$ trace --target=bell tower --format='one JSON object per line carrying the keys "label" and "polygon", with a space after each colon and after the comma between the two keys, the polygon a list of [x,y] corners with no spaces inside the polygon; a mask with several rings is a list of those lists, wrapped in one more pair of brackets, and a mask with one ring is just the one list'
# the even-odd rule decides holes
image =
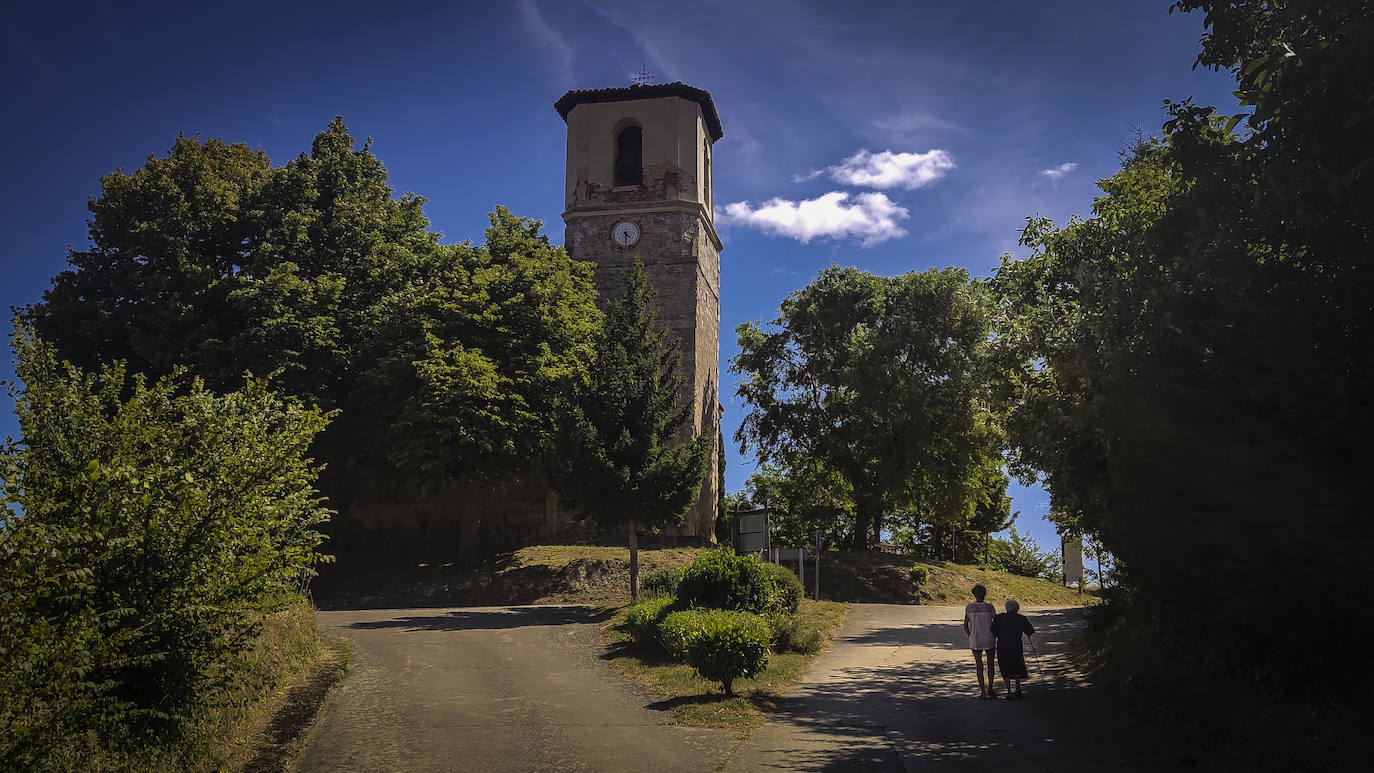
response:
{"label": "bell tower", "polygon": [[[620,270],[639,257],[657,293],[659,319],[682,344],[681,370],[696,406],[691,433],[711,432],[719,438],[719,332],[720,242],[713,224],[712,144],[724,134],[709,92],[679,82],[567,92],[554,105],[568,126],[565,207],[565,247],[573,258],[594,263],[596,287],[602,299],[615,296],[620,286]],[[699,497],[677,533],[712,542],[719,490],[718,448],[714,448]]]}

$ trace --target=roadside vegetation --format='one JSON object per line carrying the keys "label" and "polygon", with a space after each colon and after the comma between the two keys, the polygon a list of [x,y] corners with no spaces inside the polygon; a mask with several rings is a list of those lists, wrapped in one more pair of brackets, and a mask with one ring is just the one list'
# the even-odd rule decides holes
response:
{"label": "roadside vegetation", "polygon": [[59,361],[50,346],[19,326],[12,339],[23,389],[14,395],[24,442],[7,446],[0,458],[4,515],[0,535],[0,768],[19,770],[72,771],[188,769],[203,765],[234,709],[265,693],[291,672],[318,659],[318,635],[299,594],[321,556],[319,527],[329,516],[313,486],[317,467],[304,455],[313,436],[325,427],[327,415],[271,391],[262,380],[249,379],[240,390],[217,394],[177,372],[151,383],[114,364],[91,374]]}
{"label": "roadside vegetation", "polygon": [[[332,572],[312,584],[315,598],[322,608],[354,606],[460,606],[494,604],[584,604],[617,607],[628,602],[630,554],[625,546],[565,545],[530,546],[492,557],[475,569],[463,569],[450,562],[431,563],[398,560],[369,568],[365,574],[350,578]],[[980,582],[989,588],[990,598],[1015,598],[1031,605],[1065,606],[1096,602],[1096,595],[1081,594],[1056,582],[1021,576],[993,568],[879,552],[827,551],[822,554],[822,598],[828,601],[963,605],[973,584]],[[705,551],[700,548],[649,548],[638,551],[644,577],[687,566]],[[815,556],[807,559],[805,583],[808,597],[812,594]],[[927,580],[916,582],[911,570],[918,565],[929,572]],[[654,587],[644,586],[642,592],[649,593]]]}
{"label": "roadside vegetation", "polygon": [[643,586],[644,601],[621,609],[603,625],[610,663],[620,672],[660,694],[678,723],[746,731],[764,721],[764,713],[803,673],[816,656],[826,648],[843,621],[848,607],[844,604],[803,599],[801,583],[790,569],[724,550],[703,551],[691,565],[647,574]]}

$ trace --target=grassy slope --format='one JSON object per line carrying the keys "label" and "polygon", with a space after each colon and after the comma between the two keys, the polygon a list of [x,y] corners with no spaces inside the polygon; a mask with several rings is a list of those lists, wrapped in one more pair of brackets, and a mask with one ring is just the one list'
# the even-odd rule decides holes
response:
{"label": "grassy slope", "polygon": [[296,598],[282,611],[264,618],[262,633],[248,655],[244,687],[229,699],[229,704],[211,713],[204,730],[209,739],[207,756],[195,770],[254,771],[282,770],[299,749],[299,742],[323,701],[324,693],[346,673],[350,652],[343,642],[328,642],[321,637],[316,626],[313,607],[303,599]]}
{"label": "grassy slope", "polygon": [[[628,549],[624,547],[548,545],[530,547],[492,557],[475,571],[462,571],[450,565],[416,564],[350,568],[352,587],[337,583],[328,592],[316,591],[322,608],[353,606],[416,607],[570,603],[615,606],[628,602]],[[945,562],[919,562],[931,570],[931,579],[920,587],[913,584],[909,573],[913,560],[885,553],[828,552],[823,555],[821,576],[822,598],[832,601],[962,605],[968,601],[971,585],[982,582],[989,590],[989,600],[997,602],[1010,597],[1031,605],[1077,605],[1094,601],[1054,583]],[[688,564],[701,549],[672,548],[640,550],[641,573]],[[809,594],[815,565],[808,560],[806,582]]]}

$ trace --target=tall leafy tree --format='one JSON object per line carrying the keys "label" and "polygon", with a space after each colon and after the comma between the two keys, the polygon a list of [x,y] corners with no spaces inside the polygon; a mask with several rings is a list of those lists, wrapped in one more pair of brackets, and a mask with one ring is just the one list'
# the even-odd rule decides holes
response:
{"label": "tall leafy tree", "polygon": [[680,524],[699,494],[716,434],[709,424],[692,436],[693,415],[704,407],[693,400],[687,389],[688,380],[679,374],[680,346],[655,319],[654,292],[638,258],[623,272],[623,290],[607,311],[604,330],[597,341],[586,385],[569,400],[558,454],[553,457],[554,475],[561,502],[606,529],[625,528],[631,556],[630,599],[638,600],[638,530],[651,530]]}
{"label": "tall leafy tree", "polygon": [[69,254],[70,269],[55,278],[51,289],[23,315],[65,357],[89,369],[119,358],[133,371],[159,376],[183,365],[214,389],[233,389],[245,372],[274,375],[275,386],[341,415],[320,438],[316,453],[333,463],[324,480],[332,495],[345,499],[361,470],[413,487],[463,482],[496,483],[531,465],[551,442],[555,402],[583,377],[599,321],[589,267],[549,244],[538,223],[496,208],[482,244],[441,245],[423,212],[424,199],[410,193],[396,198],[370,141],[359,147],[337,117],[304,154],[279,167],[245,145],[180,137],[166,157],[152,157],[134,173],[115,172],[101,179],[101,195],[91,201],[90,246]]}
{"label": "tall leafy tree", "polygon": [[732,360],[732,371],[743,376],[737,392],[751,407],[735,437],[742,446],[753,448],[760,459],[785,465],[800,458],[840,475],[853,495],[855,518],[853,546],[860,550],[878,541],[886,512],[915,506],[938,511],[957,509],[967,500],[969,474],[989,442],[974,402],[979,393],[978,360],[987,336],[988,315],[981,291],[961,268],[913,272],[890,278],[833,266],[782,302],[779,316],[768,327],[752,322],[736,328],[741,352]]}
{"label": "tall leafy tree", "polygon": [[745,486],[746,500],[754,507],[768,506],[770,513],[770,540],[777,546],[806,546],[813,543],[819,533],[828,545],[852,541],[853,503],[845,479],[814,464],[807,466],[798,463],[784,469],[765,462],[747,480]]}
{"label": "tall leafy tree", "polygon": [[1167,610],[1170,627],[1224,647],[1261,638],[1268,643],[1253,670],[1278,683],[1284,696],[1338,695],[1339,654],[1313,653],[1305,636],[1272,631],[1261,623],[1274,608],[1289,610],[1286,631],[1319,629],[1323,613],[1306,599],[1363,580],[1356,569],[1374,546],[1363,481],[1374,459],[1368,440],[1374,429],[1374,303],[1374,194],[1374,110],[1367,85],[1374,77],[1374,7],[1367,3],[1292,2],[1179,2],[1174,8],[1205,11],[1208,27],[1198,64],[1231,70],[1249,114],[1230,119],[1189,103],[1170,103],[1162,134],[1127,151],[1120,172],[1104,181],[1091,218],[1058,226],[1032,219],[1022,237],[1033,253],[1023,261],[1005,260],[993,283],[999,311],[995,341],[1013,463],[1020,474],[1042,473],[1063,523],[1096,536],[1128,568],[1134,603],[1154,614]]}

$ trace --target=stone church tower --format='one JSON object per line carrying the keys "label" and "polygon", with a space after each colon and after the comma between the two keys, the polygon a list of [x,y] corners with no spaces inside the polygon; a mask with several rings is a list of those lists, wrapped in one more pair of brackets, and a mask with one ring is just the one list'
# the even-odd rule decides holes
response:
{"label": "stone church tower", "polygon": [[[693,435],[705,431],[719,436],[719,336],[720,242],[713,224],[712,145],[723,133],[710,93],[681,83],[569,91],[554,106],[568,126],[565,212],[565,246],[573,258],[594,263],[596,287],[602,298],[613,297],[620,287],[620,270],[638,256],[658,293],[659,319],[681,343],[683,358],[681,366],[697,408],[693,421]],[[697,501],[678,534],[712,542],[719,490],[718,447],[711,453],[708,471]]]}

